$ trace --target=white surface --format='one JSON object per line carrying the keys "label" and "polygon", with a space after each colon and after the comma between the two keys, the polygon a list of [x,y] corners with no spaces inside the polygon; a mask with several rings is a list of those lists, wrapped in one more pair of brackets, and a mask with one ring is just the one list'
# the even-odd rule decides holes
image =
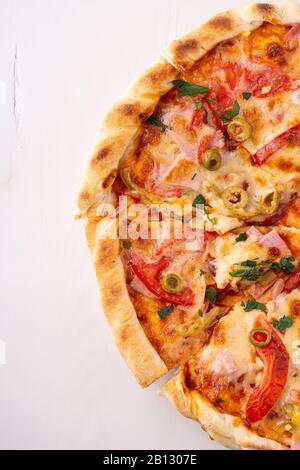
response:
{"label": "white surface", "polygon": [[0,448],[144,449],[221,449],[218,445],[210,441],[197,424],[179,416],[166,400],[157,396],[158,384],[144,391],[138,387],[119,356],[99,307],[95,280],[81,225],[73,221],[72,213],[88,155],[99,122],[107,109],[137,75],[158,56],[169,41],[195,27],[211,14],[244,3],[240,1],[158,0],[0,0],[0,207],[2,224],[0,235],[0,339],[6,344],[6,365],[0,365]]}

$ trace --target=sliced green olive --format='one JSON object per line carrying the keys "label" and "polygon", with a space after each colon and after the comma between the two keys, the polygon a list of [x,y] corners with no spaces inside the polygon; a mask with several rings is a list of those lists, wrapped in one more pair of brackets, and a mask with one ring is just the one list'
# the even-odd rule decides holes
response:
{"label": "sliced green olive", "polygon": [[239,117],[235,117],[232,121],[231,120],[227,127],[227,132],[230,138],[231,139],[237,142],[243,142],[250,138],[250,137],[252,133],[252,127],[246,120]]}
{"label": "sliced green olive", "polygon": [[218,149],[216,148],[211,148],[205,151],[202,162],[204,167],[208,170],[211,171],[215,171],[219,169],[221,165],[222,161],[222,158],[220,153]]}
{"label": "sliced green olive", "polygon": [[222,199],[225,206],[229,209],[240,209],[244,208],[247,204],[249,199],[248,196],[247,192],[243,189],[237,186],[232,186],[228,188],[222,193]]}
{"label": "sliced green olive", "polygon": [[276,188],[266,188],[262,190],[262,191],[259,198],[259,202],[260,208],[263,212],[267,214],[271,214],[275,212],[278,208],[279,204],[279,197],[278,192]]}
{"label": "sliced green olive", "polygon": [[160,278],[160,282],[162,287],[166,292],[171,293],[180,293],[183,289],[183,281],[181,277],[175,273],[167,273]]}
{"label": "sliced green olive", "polygon": [[250,342],[256,347],[265,347],[271,342],[272,338],[272,333],[270,330],[262,328],[255,328],[250,331],[249,338]]}

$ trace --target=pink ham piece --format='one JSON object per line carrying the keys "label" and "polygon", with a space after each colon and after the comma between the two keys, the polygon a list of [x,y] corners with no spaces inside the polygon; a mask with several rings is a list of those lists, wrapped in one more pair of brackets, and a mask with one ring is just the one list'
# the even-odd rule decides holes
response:
{"label": "pink ham piece", "polygon": [[297,48],[300,41],[300,24],[296,24],[289,30],[285,37],[286,46],[291,49]]}
{"label": "pink ham piece", "polygon": [[281,293],[284,290],[285,284],[283,279],[278,279],[275,283],[273,287],[272,286],[271,296],[274,301]]}
{"label": "pink ham piece", "polygon": [[247,228],[246,234],[249,236],[254,236],[259,242],[263,236],[260,231],[253,226],[251,226],[248,230]]}
{"label": "pink ham piece", "polygon": [[289,250],[286,244],[283,239],[279,236],[275,229],[273,230],[267,234],[260,239],[260,244],[261,244],[269,248],[277,248],[279,249],[281,254],[284,253],[289,253]]}

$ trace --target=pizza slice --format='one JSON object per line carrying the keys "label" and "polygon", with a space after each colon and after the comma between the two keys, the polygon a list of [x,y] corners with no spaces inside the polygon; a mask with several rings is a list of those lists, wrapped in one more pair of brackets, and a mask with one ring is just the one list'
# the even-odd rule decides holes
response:
{"label": "pizza slice", "polygon": [[299,448],[300,430],[300,342],[299,338],[300,326],[299,308],[300,304],[300,290],[285,290],[274,299],[264,304],[248,298],[236,304],[232,311],[217,324],[207,346],[183,366],[185,367],[163,387],[163,392],[173,403],[180,412],[186,416],[198,420],[211,437],[226,446],[235,449],[267,449],[271,450]]}

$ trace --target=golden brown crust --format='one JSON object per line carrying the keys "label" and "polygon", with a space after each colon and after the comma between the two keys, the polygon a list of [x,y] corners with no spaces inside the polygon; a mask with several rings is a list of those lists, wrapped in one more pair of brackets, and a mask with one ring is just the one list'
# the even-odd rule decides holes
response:
{"label": "golden brown crust", "polygon": [[112,107],[103,122],[98,133],[87,168],[86,174],[78,199],[78,207],[80,212],[84,213],[95,203],[100,192],[105,191],[111,187],[117,174],[120,159],[129,152],[143,121],[149,117],[153,112],[161,96],[169,91],[172,87],[172,80],[177,78],[178,73],[171,64],[170,66],[163,58],[146,71],[143,76],[134,83],[123,98]]}
{"label": "golden brown crust", "polygon": [[241,419],[232,416],[225,413],[221,413],[198,392],[188,390],[184,383],[184,374],[182,368],[173,378],[162,387],[161,393],[169,399],[180,413],[187,417],[195,419],[199,421],[202,427],[209,435],[213,439],[217,441],[226,447],[238,450],[250,449],[257,450],[286,450],[286,447],[273,440],[261,437],[256,433],[245,426]]}
{"label": "golden brown crust", "polygon": [[116,239],[105,238],[113,228],[112,223],[103,219],[99,224],[89,222],[86,227],[86,235],[93,259],[103,310],[111,328],[114,338],[119,350],[127,365],[131,370],[139,383],[143,386],[147,386],[166,373],[168,369],[148,340],[136,316],[136,313],[129,297],[126,284],[123,266],[119,254],[119,241]]}
{"label": "golden brown crust", "polygon": [[195,30],[182,38],[176,40],[170,45],[165,54],[166,59],[181,71],[188,70],[201,58],[221,41],[230,39],[243,32],[251,31],[259,27],[265,21],[280,24],[291,24],[300,20],[300,6],[291,0],[280,4],[261,3],[226,11],[214,16]]}

